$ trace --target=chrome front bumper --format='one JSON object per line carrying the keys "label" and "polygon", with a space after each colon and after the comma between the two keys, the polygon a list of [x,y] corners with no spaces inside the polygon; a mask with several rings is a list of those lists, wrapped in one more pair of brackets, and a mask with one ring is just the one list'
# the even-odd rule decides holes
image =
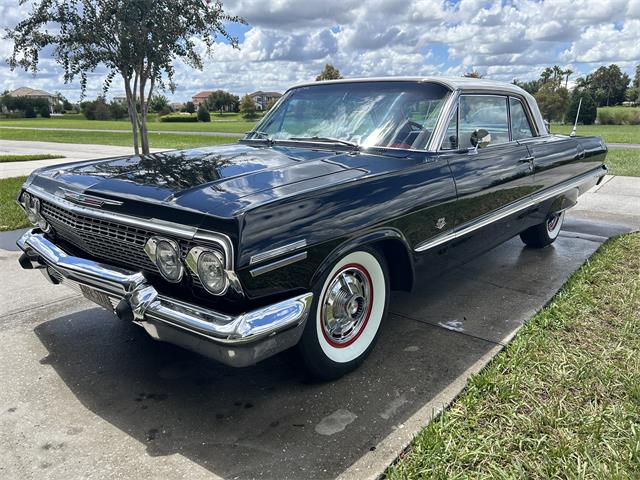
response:
{"label": "chrome front bumper", "polygon": [[215,359],[231,366],[243,366],[250,365],[295,345],[300,339],[313,297],[311,292],[235,316],[229,315],[161,295],[140,272],[134,272],[70,255],[45,237],[39,230],[34,229],[25,233],[16,244],[25,252],[19,261],[24,268],[39,268],[48,280],[54,283],[63,283],[72,287],[90,289],[104,294],[111,300],[114,311],[122,318],[128,318],[143,327],[153,338],[175,344]]}

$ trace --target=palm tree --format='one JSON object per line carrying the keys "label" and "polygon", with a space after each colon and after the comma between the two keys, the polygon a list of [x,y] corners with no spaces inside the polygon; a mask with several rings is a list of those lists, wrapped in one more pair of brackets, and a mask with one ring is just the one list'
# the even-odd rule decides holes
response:
{"label": "palm tree", "polygon": [[565,76],[566,74],[565,83],[565,88],[568,88],[568,81],[571,74],[575,72],[569,68],[568,68],[563,72]]}

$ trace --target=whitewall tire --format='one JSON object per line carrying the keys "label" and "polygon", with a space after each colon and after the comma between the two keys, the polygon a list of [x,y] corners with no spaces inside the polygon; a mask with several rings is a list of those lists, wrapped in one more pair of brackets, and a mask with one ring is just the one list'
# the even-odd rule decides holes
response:
{"label": "whitewall tire", "polygon": [[338,260],[328,272],[323,275],[314,289],[314,298],[303,336],[298,346],[298,350],[308,371],[316,378],[328,380],[339,377],[356,368],[366,357],[374,346],[387,310],[389,295],[389,282],[386,264],[382,255],[375,249],[363,248],[346,254]]}
{"label": "whitewall tire", "polygon": [[535,248],[542,248],[552,244],[559,235],[563,224],[565,213],[563,210],[562,212],[550,214],[543,223],[531,227],[520,234],[522,241],[528,246]]}

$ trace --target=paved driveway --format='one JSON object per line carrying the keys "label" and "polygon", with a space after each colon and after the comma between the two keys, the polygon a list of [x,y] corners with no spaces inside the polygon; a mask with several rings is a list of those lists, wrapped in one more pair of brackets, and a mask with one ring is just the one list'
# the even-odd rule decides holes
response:
{"label": "paved driveway", "polygon": [[[46,166],[79,161],[127,155],[133,155],[133,147],[61,143],[55,142],[32,142],[7,140],[1,139],[0,144],[0,154],[22,155],[46,153],[64,156],[66,158],[58,159],[33,161],[0,163],[0,179],[5,178],[28,175],[35,169]],[[167,149],[151,149],[152,152],[159,152]]]}
{"label": "paved driveway", "polygon": [[229,368],[174,347],[153,341],[139,328],[121,321],[65,289],[48,285],[36,271],[19,271],[16,251],[0,250],[0,264],[5,280],[0,296],[0,477],[5,478],[288,478],[369,478],[381,473],[423,425],[461,390],[470,374],[479,370],[495,355],[524,322],[549,301],[565,281],[608,237],[640,226],[637,198],[630,214],[609,214],[607,221],[590,219],[585,209],[568,216],[564,230],[554,246],[543,250],[526,249],[517,237],[460,268],[453,269],[436,282],[423,282],[413,294],[395,294],[377,347],[361,369],[336,382],[324,384],[309,384],[287,352],[253,367],[240,370]]}

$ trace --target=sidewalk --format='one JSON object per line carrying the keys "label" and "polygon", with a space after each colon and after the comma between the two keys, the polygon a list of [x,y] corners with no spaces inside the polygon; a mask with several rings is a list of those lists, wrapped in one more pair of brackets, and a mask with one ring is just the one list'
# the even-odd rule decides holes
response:
{"label": "sidewalk", "polygon": [[[5,178],[28,175],[34,170],[41,167],[79,161],[129,155],[133,155],[133,147],[84,144],[77,144],[50,142],[30,142],[22,141],[0,140],[0,155],[24,155],[46,153],[64,156],[66,158],[33,161],[0,163],[0,179]],[[165,149],[151,149],[153,153],[167,150]]]}
{"label": "sidewalk", "polygon": [[[49,127],[28,127],[6,126],[0,126],[0,129],[34,130],[39,131],[58,131],[81,132],[121,133],[129,133],[129,130],[113,129],[95,129],[73,128]],[[223,132],[213,132],[191,131],[159,130],[149,130],[149,133],[158,134],[188,135],[205,136],[213,136],[235,138],[240,138],[244,137],[245,133]]]}

